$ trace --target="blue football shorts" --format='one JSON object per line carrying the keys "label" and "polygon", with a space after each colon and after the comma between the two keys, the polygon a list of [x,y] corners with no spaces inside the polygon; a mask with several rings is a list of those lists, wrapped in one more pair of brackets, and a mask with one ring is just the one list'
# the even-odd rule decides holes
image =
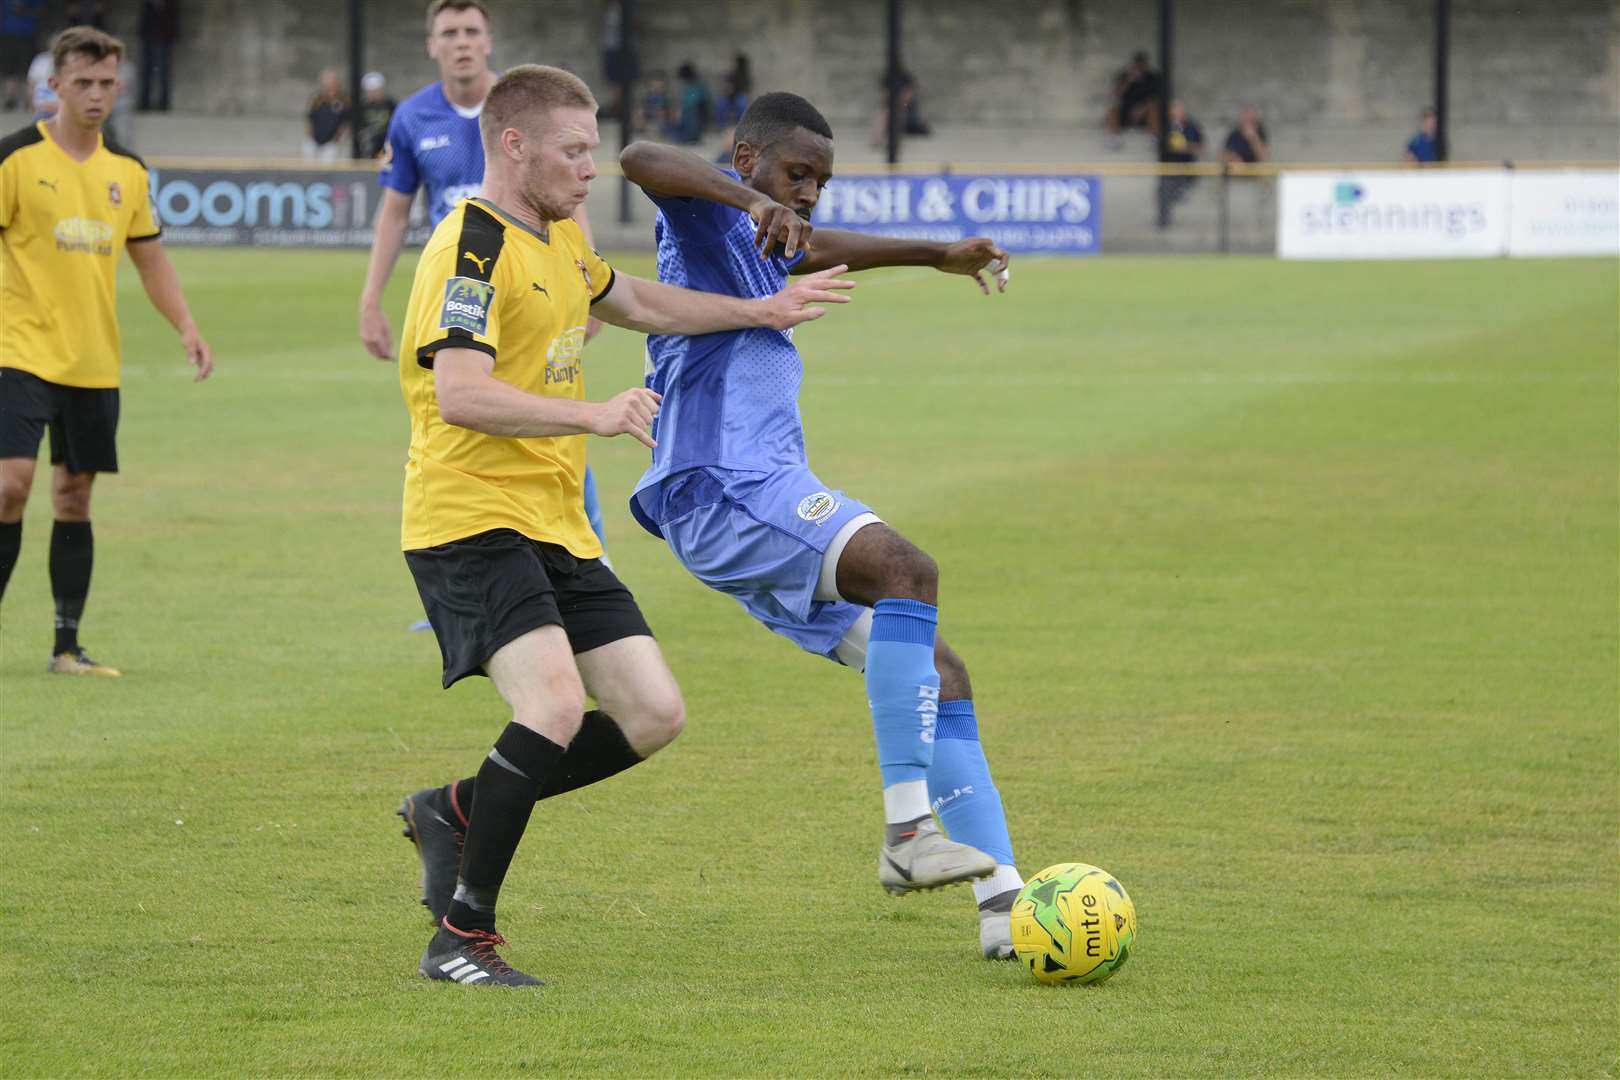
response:
{"label": "blue football shorts", "polygon": [[644,525],[654,525],[682,564],[701,582],[738,600],[756,620],[810,652],[836,660],[835,651],[847,633],[870,609],[838,600],[815,599],[828,546],[851,519],[873,513],[867,505],[825,485],[809,468],[800,466],[768,472],[739,471],[707,467],[676,474],[633,496],[632,511]]}

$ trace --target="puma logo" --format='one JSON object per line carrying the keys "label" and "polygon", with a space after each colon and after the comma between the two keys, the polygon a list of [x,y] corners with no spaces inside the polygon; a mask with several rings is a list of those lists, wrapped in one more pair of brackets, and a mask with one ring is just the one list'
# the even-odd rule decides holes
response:
{"label": "puma logo", "polygon": [[39,186],[44,186],[53,191],[53,193],[57,193],[58,180],[46,180],[41,177],[38,181]]}
{"label": "puma logo", "polygon": [[463,258],[476,265],[480,273],[485,273],[490,257],[485,257],[481,259],[469,251],[464,251]]}
{"label": "puma logo", "polygon": [[549,293],[547,289],[537,283],[531,283],[531,287],[533,291],[545,295],[549,298]]}

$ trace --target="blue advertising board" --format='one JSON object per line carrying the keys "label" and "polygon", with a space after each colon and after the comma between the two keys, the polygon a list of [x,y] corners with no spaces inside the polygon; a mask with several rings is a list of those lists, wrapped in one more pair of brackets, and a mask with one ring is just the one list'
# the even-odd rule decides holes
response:
{"label": "blue advertising board", "polygon": [[[371,244],[373,220],[382,197],[376,171],[331,169],[283,170],[195,169],[162,167],[151,170],[152,198],[167,242],[172,245],[366,247]],[[406,243],[419,245],[431,234],[419,200],[413,205]]]}
{"label": "blue advertising board", "polygon": [[825,188],[812,219],[815,225],[900,238],[952,242],[971,236],[986,236],[1012,253],[1095,254],[1101,251],[1101,187],[1097,177],[1077,175],[889,174],[837,177]]}

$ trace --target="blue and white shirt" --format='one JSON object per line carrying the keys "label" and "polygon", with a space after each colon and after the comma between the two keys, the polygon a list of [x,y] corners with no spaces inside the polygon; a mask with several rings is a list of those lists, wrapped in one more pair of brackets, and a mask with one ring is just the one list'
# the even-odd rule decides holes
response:
{"label": "blue and white shirt", "polygon": [[426,186],[426,207],[432,224],[436,226],[462,198],[474,196],[479,192],[485,165],[479,126],[480,106],[470,110],[454,105],[445,95],[442,83],[434,82],[411,95],[396,110],[390,122],[380,178],[382,186],[411,196],[421,187]]}
{"label": "blue and white shirt", "polygon": [[[637,494],[653,488],[668,476],[699,467],[765,472],[806,464],[804,434],[797,402],[804,369],[789,332],[757,328],[695,336],[649,335],[647,386],[664,397],[652,431],[657,444],[652,463],[637,485]],[[656,198],[657,277],[663,282],[696,290],[750,299],[771,297],[785,286],[789,271],[804,255],[788,260],[776,253],[762,259],[754,242],[756,226],[746,212],[697,198]]]}

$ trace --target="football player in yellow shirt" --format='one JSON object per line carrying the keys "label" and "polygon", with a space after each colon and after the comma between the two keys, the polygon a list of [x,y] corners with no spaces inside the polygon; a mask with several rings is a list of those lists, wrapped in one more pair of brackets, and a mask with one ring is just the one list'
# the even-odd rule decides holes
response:
{"label": "football player in yellow shirt", "polygon": [[[402,335],[400,379],[412,426],[404,493],[402,548],[441,649],[445,687],[468,675],[488,674],[512,715],[474,777],[407,795],[400,811],[422,859],[424,898],[438,925],[419,964],[423,976],[469,985],[520,986],[539,983],[500,958],[496,898],[536,801],[611,777],[670,743],[685,722],[680,692],[632,596],[602,560],[582,502],[586,435],[631,435],[649,446],[659,395],[637,386],[603,402],[585,400],[580,351],[589,317],[647,333],[695,335],[747,328],[775,337],[824,312],[807,304],[846,301],[841,265],[804,277],[764,300],[700,293],[616,273],[587,245],[573,216],[596,174],[591,152],[597,146],[596,101],[583,81],[560,69],[528,65],[508,70],[490,91],[480,118],[486,168],[480,196],[463,201],[439,224],[420,257]],[[587,691],[599,707],[586,712]]]}
{"label": "football player in yellow shirt", "polygon": [[52,43],[55,74],[50,81],[61,103],[56,115],[0,140],[0,597],[18,558],[24,511],[34,479],[40,440],[49,429],[54,521],[49,558],[56,631],[49,671],[117,677],[119,670],[89,659],[76,637],[89,586],[94,556],[89,504],[96,474],[117,471],[116,432],[119,414],[120,340],[115,307],[117,259],[126,246],[150,300],[180,334],[185,353],[200,381],[212,372],[212,354],[192,319],[176,274],[160,243],[160,226],[151,208],[146,167],[138,157],[103,136],[102,127],[122,88],[116,75],[123,44],[99,30],[80,25],[61,32]]}

